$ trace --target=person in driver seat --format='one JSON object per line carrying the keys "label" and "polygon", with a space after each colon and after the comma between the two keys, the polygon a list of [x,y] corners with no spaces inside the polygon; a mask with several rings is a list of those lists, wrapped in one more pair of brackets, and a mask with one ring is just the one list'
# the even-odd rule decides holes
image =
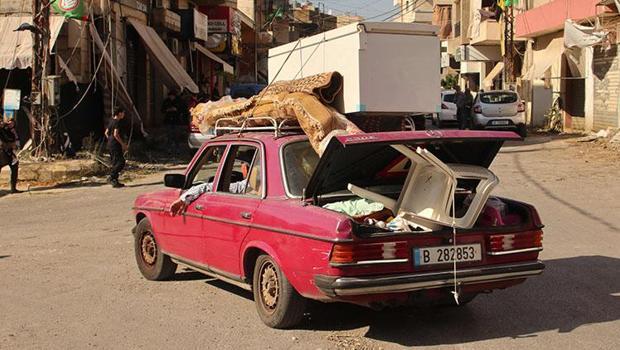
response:
{"label": "person in driver seat", "polygon": [[[184,213],[187,207],[205,193],[212,192],[213,190],[213,182],[199,184],[192,187],[180,195],[179,199],[172,203],[170,210],[173,216],[180,215]],[[245,193],[248,186],[249,163],[245,161],[241,161],[241,172],[243,176],[243,180],[236,182],[230,183],[228,193],[237,194],[241,194]]]}

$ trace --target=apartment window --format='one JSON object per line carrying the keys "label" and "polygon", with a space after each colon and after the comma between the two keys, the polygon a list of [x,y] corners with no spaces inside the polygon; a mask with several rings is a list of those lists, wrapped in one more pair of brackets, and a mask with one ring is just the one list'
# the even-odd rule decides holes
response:
{"label": "apartment window", "polygon": [[410,1],[406,1],[405,11],[406,10],[410,9],[409,8],[409,5]]}

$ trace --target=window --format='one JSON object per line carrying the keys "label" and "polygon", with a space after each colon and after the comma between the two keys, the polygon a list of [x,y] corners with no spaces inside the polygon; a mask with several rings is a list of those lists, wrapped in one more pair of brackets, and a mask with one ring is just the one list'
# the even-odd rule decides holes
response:
{"label": "window", "polygon": [[445,94],[443,100],[444,102],[453,103],[455,102],[455,94]]}
{"label": "window", "polygon": [[504,104],[513,103],[517,102],[518,98],[518,94],[511,92],[492,92],[490,93],[482,93],[480,96],[480,102],[487,104]]}
{"label": "window", "polygon": [[289,194],[295,196],[302,196],[304,188],[306,187],[310,178],[314,172],[319,160],[319,156],[313,149],[308,141],[303,141],[289,144],[283,147],[283,162],[282,166],[284,170],[287,188]]}
{"label": "window", "polygon": [[226,165],[222,173],[222,177],[218,187],[218,192],[225,192],[235,194],[245,194],[255,196],[261,196],[263,183],[262,158],[258,148],[253,146],[240,145],[238,146],[232,146],[229,155]]}
{"label": "window", "polygon": [[205,149],[202,156],[190,177],[192,179],[192,186],[193,186],[205,183],[213,183],[220,163],[224,154],[226,146],[217,146],[209,147]]}

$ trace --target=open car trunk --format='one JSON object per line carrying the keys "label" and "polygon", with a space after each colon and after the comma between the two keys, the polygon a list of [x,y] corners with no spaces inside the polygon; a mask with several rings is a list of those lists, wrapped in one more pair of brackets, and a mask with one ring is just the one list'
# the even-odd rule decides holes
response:
{"label": "open car trunk", "polygon": [[492,190],[500,182],[488,168],[505,140],[521,139],[512,132],[455,131],[392,132],[336,137],[330,142],[306,188],[306,196],[311,197],[315,205],[349,214],[359,223],[385,230],[405,232],[414,231],[436,231],[446,227],[454,226],[460,229],[470,229],[487,221],[494,221],[493,225],[509,224],[519,220],[513,213],[519,211],[516,205],[500,199],[490,197]]}

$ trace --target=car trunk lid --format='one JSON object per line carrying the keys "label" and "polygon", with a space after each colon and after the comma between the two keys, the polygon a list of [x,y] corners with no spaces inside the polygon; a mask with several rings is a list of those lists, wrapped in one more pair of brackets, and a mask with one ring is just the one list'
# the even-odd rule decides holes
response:
{"label": "car trunk lid", "polygon": [[512,132],[492,131],[461,131],[457,130],[441,131],[427,131],[393,132],[374,133],[336,137],[332,139],[326,148],[304,192],[306,198],[312,198],[316,205],[319,197],[330,193],[345,192],[350,188],[349,184],[353,184],[366,188],[379,186],[402,185],[403,179],[407,174],[406,160],[398,149],[403,147],[424,149],[441,162],[477,166],[485,168],[489,167],[505,140],[519,140],[519,136]]}

